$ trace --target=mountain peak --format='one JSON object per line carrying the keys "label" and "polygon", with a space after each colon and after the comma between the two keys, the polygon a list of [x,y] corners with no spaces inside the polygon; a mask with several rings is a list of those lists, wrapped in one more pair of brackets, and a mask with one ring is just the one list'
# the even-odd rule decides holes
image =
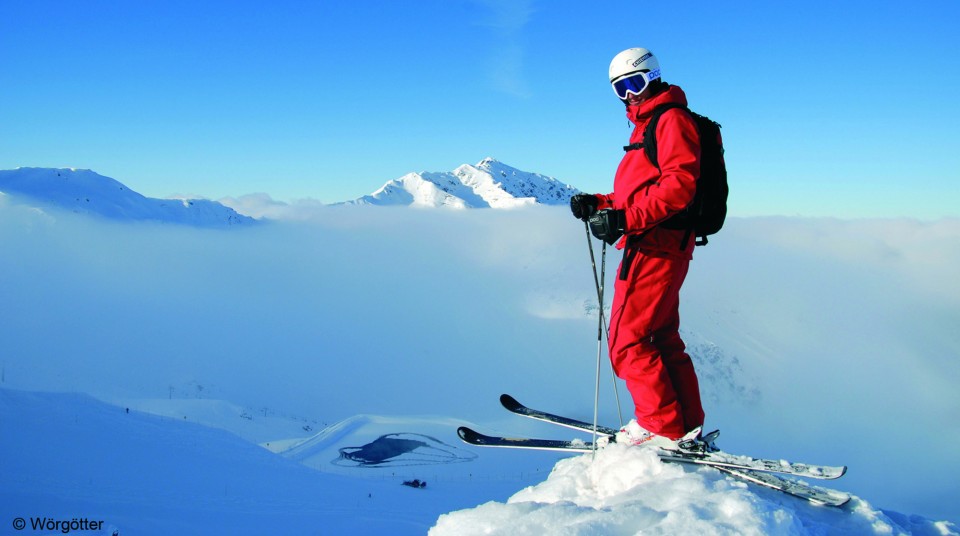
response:
{"label": "mountain peak", "polygon": [[116,220],[152,221],[206,227],[218,227],[256,222],[251,218],[240,215],[232,209],[213,201],[202,199],[158,199],[145,197],[116,180],[86,169],[21,167],[13,170],[0,170],[0,191],[30,202],[84,214],[92,214]]}
{"label": "mountain peak", "polygon": [[397,179],[389,181],[374,193],[345,203],[385,206],[406,206],[462,208],[513,208],[532,205],[565,205],[571,196],[580,192],[576,188],[544,175],[523,171],[503,163],[491,157],[486,157],[475,165],[464,164],[449,172],[431,172],[409,173]]}

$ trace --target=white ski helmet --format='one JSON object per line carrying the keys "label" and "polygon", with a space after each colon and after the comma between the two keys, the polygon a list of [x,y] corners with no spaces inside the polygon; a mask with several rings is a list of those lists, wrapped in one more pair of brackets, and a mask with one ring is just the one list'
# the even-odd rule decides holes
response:
{"label": "white ski helmet", "polygon": [[618,53],[611,62],[609,69],[609,78],[614,91],[621,100],[626,100],[630,93],[639,94],[653,81],[660,78],[660,69],[658,60],[650,51],[644,48],[631,48]]}

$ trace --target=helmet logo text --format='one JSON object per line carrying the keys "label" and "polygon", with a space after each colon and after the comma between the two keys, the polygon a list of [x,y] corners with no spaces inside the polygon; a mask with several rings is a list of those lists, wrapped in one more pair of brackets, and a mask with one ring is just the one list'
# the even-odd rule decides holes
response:
{"label": "helmet logo text", "polygon": [[638,59],[633,62],[631,66],[636,67],[651,57],[652,57],[652,53],[649,52],[644,55]]}

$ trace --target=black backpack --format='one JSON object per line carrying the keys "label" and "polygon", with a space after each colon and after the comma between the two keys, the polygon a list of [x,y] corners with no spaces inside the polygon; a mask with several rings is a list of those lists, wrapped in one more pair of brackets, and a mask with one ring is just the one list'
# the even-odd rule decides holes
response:
{"label": "black backpack", "polygon": [[650,162],[659,169],[655,131],[661,115],[670,109],[680,108],[686,111],[694,119],[700,135],[701,145],[701,171],[696,183],[696,192],[693,200],[684,210],[659,224],[667,229],[683,229],[688,230],[680,249],[686,249],[691,233],[697,237],[696,244],[702,246],[708,243],[707,236],[714,234],[722,228],[727,210],[728,185],[727,174],[723,157],[724,151],[720,136],[721,125],[706,117],[693,112],[683,105],[675,103],[667,103],[655,108],[650,121],[644,131],[643,141],[624,147],[624,151],[643,149]]}

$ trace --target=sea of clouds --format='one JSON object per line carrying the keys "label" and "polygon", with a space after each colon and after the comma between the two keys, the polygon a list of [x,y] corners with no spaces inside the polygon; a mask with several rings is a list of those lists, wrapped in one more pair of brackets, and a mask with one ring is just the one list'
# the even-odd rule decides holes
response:
{"label": "sea of clouds", "polygon": [[[283,203],[258,195],[224,202],[266,223],[241,229],[200,229],[179,225],[116,222],[34,208],[0,195],[1,383],[16,389],[85,392],[106,399],[200,396],[334,422],[362,413],[461,416],[475,421],[504,419],[495,399],[503,391],[573,417],[592,418],[597,343],[596,295],[584,227],[562,208],[534,207],[509,211],[461,211],[331,207],[309,202]],[[723,429],[722,446],[732,451],[851,465],[844,484],[878,506],[955,520],[960,499],[953,477],[960,469],[952,448],[960,438],[960,363],[960,285],[953,274],[960,263],[960,221],[730,218],[725,229],[696,254],[682,297],[683,329],[690,343],[715,350],[719,365],[703,364],[703,377],[730,383],[731,388],[711,391],[707,425]],[[603,381],[601,419],[617,424],[609,378]],[[607,283],[612,285],[620,252],[607,250]],[[621,406],[629,414],[629,397],[620,386]]]}

